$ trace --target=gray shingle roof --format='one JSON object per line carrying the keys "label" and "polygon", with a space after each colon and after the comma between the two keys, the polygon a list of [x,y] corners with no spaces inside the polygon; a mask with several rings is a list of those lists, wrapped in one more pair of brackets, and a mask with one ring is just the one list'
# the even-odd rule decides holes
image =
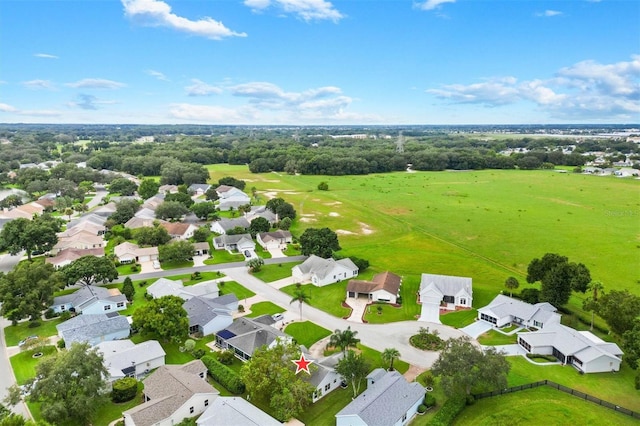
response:
{"label": "gray shingle roof", "polygon": [[337,261],[332,258],[326,259],[314,255],[313,254],[301,264],[297,266],[303,274],[311,274],[316,276],[321,279],[332,273],[337,264],[351,271],[357,271],[358,269],[356,265],[348,258],[341,259]]}
{"label": "gray shingle roof", "polygon": [[530,321],[534,320],[544,323],[552,316],[557,315],[555,307],[548,303],[539,303],[534,305],[503,295],[497,295],[489,305],[479,309],[479,312],[488,311],[493,313],[499,318],[503,318],[508,316],[512,316],[520,318],[526,321]]}
{"label": "gray shingle roof", "polygon": [[282,424],[274,418],[242,398],[238,397],[218,397],[197,420],[197,426],[281,426]]}
{"label": "gray shingle roof", "polygon": [[251,355],[258,348],[264,345],[269,345],[279,338],[287,338],[286,334],[270,326],[246,317],[238,318],[228,327],[224,331],[230,332],[236,336],[225,340],[231,345],[240,349],[247,354]]}
{"label": "gray shingle roof", "polygon": [[219,226],[224,230],[227,231],[231,230],[237,227],[247,228],[251,225],[245,217],[241,217],[239,218],[233,218],[231,219],[223,218],[218,221]]}
{"label": "gray shingle roof", "polygon": [[70,319],[56,326],[58,332],[62,334],[62,337],[68,347],[75,342],[87,342],[93,339],[113,333],[126,330],[130,330],[130,326],[126,317],[119,315],[110,317],[104,314],[98,314],[96,315],[80,315]]}
{"label": "gray shingle roof", "polygon": [[78,311],[86,307],[99,300],[104,300],[115,303],[120,302],[126,302],[126,297],[119,292],[113,291],[118,289],[110,289],[103,287],[95,286],[89,285],[91,286],[84,286],[75,292],[70,294],[54,298],[54,302],[53,305],[71,304]]}
{"label": "gray shingle roof", "polygon": [[203,326],[207,324],[215,318],[221,315],[231,317],[232,315],[231,310],[227,307],[205,298],[197,297],[193,297],[184,303],[183,307],[187,312],[190,326],[198,325]]}
{"label": "gray shingle roof", "polygon": [[444,295],[454,296],[461,290],[465,291],[470,295],[472,295],[472,279],[467,277],[450,276],[444,275],[428,274],[424,273],[421,275],[420,292],[421,292],[430,285],[432,285]]}
{"label": "gray shingle roof", "polygon": [[408,383],[405,378],[396,371],[392,371],[384,374],[347,406],[337,413],[336,417],[340,416],[355,415],[359,417],[369,426],[386,426],[396,424],[409,409],[418,401],[425,397],[425,389],[416,382]]}
{"label": "gray shingle roof", "polygon": [[139,365],[166,355],[166,354],[159,342],[155,340],[151,340],[135,344],[128,339],[116,341],[108,341],[102,342],[96,346],[103,355],[105,365],[110,371],[119,372],[134,365]]}

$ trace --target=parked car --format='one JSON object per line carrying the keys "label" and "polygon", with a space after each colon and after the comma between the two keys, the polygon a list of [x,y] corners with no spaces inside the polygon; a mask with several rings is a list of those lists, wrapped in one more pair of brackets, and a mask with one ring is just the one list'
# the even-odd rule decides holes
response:
{"label": "parked car", "polygon": [[277,313],[273,315],[272,314],[272,319],[277,322],[278,321],[280,321],[284,319],[284,317],[282,313]]}
{"label": "parked car", "polygon": [[160,262],[158,260],[154,260],[156,261],[153,261],[153,268],[156,269],[160,269]]}

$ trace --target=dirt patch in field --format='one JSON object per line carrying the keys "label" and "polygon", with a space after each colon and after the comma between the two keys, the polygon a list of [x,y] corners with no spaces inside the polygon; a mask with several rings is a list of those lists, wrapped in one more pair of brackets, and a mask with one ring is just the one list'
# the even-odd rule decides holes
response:
{"label": "dirt patch in field", "polygon": [[375,231],[366,224],[361,222],[359,224],[361,227],[361,233],[364,235],[369,235],[373,233]]}
{"label": "dirt patch in field", "polygon": [[554,198],[539,198],[542,199],[547,200],[552,202],[564,205],[572,206],[577,207],[585,207],[585,206],[567,201],[565,200]]}
{"label": "dirt patch in field", "polygon": [[339,229],[335,231],[336,234],[341,235],[356,235],[356,233],[350,231]]}
{"label": "dirt patch in field", "polygon": [[300,222],[308,223],[311,222],[316,222],[317,220],[316,218],[312,217],[301,217],[300,220]]}
{"label": "dirt patch in field", "polygon": [[340,214],[336,212],[330,212],[328,215],[332,217],[336,217],[340,216]]}
{"label": "dirt patch in field", "polygon": [[335,202],[325,203],[324,204],[324,205],[329,206],[341,205],[343,203],[339,201],[333,201]]}

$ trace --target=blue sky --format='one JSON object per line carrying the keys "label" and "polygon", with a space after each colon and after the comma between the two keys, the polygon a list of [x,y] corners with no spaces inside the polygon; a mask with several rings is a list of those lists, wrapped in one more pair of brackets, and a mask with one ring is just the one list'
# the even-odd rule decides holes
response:
{"label": "blue sky", "polygon": [[475,124],[640,123],[640,2],[633,0],[494,1],[490,0],[87,0],[0,0],[0,122],[52,123],[346,124]]}

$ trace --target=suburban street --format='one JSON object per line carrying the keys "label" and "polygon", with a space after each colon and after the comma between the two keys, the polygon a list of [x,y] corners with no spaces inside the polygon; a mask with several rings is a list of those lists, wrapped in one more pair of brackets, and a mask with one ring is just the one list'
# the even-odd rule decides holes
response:
{"label": "suburban street", "polygon": [[[9,355],[7,351],[5,339],[3,331],[0,335],[0,350],[2,354],[0,357],[0,402],[4,400],[8,395],[7,389],[17,382],[9,360]],[[25,416],[25,418],[31,418],[25,403],[23,402],[13,407],[10,407],[12,412]],[[0,326],[4,331],[4,328],[10,325],[11,322],[0,316]]]}

